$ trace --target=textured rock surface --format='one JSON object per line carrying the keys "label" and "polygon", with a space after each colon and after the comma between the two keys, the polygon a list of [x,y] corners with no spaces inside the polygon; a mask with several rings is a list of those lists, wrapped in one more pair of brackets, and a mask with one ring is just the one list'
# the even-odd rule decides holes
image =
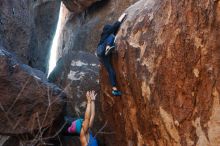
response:
{"label": "textured rock surface", "polygon": [[[78,14],[74,12],[69,12],[67,9],[63,8],[63,14],[62,18],[66,18],[62,20],[62,34],[60,35],[59,50],[59,57],[63,57],[59,61],[58,66],[53,73],[50,79],[54,81],[63,87],[70,98],[68,98],[67,109],[68,113],[74,117],[83,116],[85,109],[85,91],[88,90],[95,89],[98,93],[100,89],[99,82],[99,70],[98,65],[99,63],[94,53],[99,40],[102,29],[105,23],[112,23],[117,20],[123,11],[137,0],[126,0],[120,1],[116,0],[108,1],[104,0],[94,4],[90,7],[84,11]],[[97,104],[95,123],[93,129],[94,133],[104,126],[103,116],[101,110],[100,98],[98,96],[96,106]],[[101,139],[101,144],[108,144],[108,143],[103,136],[103,134],[99,134],[97,138]],[[72,139],[67,145],[74,145]],[[103,131],[106,131],[106,127],[105,127]],[[109,137],[109,134],[105,136]]]}
{"label": "textured rock surface", "polygon": [[69,10],[76,13],[83,12],[81,11],[85,10],[94,3],[98,1],[102,1],[100,0],[79,0],[81,1],[77,0],[62,0],[65,5],[68,9]]}
{"label": "textured rock surface", "polygon": [[176,146],[180,145],[185,146],[201,145],[216,146],[220,145],[220,105],[219,101],[220,83],[219,71],[220,67],[220,30],[220,1],[212,0],[208,1],[204,0],[198,1],[191,0],[187,1],[183,0],[141,0],[127,10],[129,16],[122,27],[119,33],[117,43],[118,54],[113,57],[114,66],[117,70],[117,75],[120,87],[123,93],[122,98],[114,98],[109,95],[110,89],[106,73],[102,68],[101,75],[101,84],[103,111],[111,123],[112,130],[116,133],[113,137],[117,146],[137,145],[140,146],[145,145]]}
{"label": "textured rock surface", "polygon": [[33,67],[41,70],[45,72],[47,68],[48,59],[49,51],[55,30],[56,24],[57,23],[60,4],[60,0],[31,0],[33,1],[27,0],[0,0],[0,41],[4,47],[17,53],[21,60],[26,64],[28,64]]}
{"label": "textured rock surface", "polygon": [[14,145],[19,146],[19,140],[11,136],[0,136],[0,146],[16,146]]}
{"label": "textured rock surface", "polygon": [[[62,120],[62,115],[64,103],[62,99],[66,96],[61,92],[63,91],[53,84],[47,82],[46,76],[41,71],[33,69],[26,65],[19,63],[14,57],[14,56],[6,51],[1,47],[0,50],[0,113],[0,134],[9,135],[34,134],[39,132],[43,132],[42,134],[46,132],[45,127],[48,131],[56,123],[60,120]],[[58,130],[57,128],[52,130]]]}

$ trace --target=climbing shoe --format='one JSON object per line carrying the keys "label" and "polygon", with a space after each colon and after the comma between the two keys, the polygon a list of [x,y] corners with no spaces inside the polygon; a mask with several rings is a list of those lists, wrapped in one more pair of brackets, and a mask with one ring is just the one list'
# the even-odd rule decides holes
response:
{"label": "climbing shoe", "polygon": [[116,46],[107,46],[105,52],[105,56],[107,56],[112,52],[115,47]]}
{"label": "climbing shoe", "polygon": [[122,93],[118,90],[112,90],[112,95],[117,96],[121,96]]}

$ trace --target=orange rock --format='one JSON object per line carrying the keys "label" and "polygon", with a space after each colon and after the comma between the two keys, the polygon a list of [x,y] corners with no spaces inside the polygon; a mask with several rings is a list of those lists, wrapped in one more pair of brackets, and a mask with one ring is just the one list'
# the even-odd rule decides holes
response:
{"label": "orange rock", "polygon": [[[106,93],[110,93],[111,88],[107,79],[108,77],[105,70],[101,68],[101,84],[103,112],[104,112],[108,121],[111,121],[112,130],[116,133],[113,138],[116,144],[122,146],[126,146],[131,143],[134,145],[148,145],[175,146],[180,145],[184,146],[189,145],[199,145],[216,146],[220,145],[220,117],[219,92],[220,50],[220,1],[168,0],[141,0],[126,10],[128,14],[127,20],[123,24],[117,38],[117,45],[118,54],[113,56],[113,61],[117,76],[119,87],[123,94],[120,98],[114,96],[114,105],[109,106],[108,102],[113,98]],[[153,124],[157,120],[157,125]],[[135,114],[131,111],[136,111]]]}

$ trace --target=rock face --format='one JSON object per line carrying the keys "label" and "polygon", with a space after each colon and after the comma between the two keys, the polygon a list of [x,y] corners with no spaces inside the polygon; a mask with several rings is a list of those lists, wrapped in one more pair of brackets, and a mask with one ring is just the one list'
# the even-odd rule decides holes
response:
{"label": "rock face", "polygon": [[73,12],[78,13],[83,12],[81,11],[85,10],[94,3],[98,1],[101,1],[99,0],[79,0],[81,1],[75,0],[62,0],[65,5],[68,9],[69,10]]}
{"label": "rock face", "polygon": [[3,146],[16,146],[14,145],[19,146],[19,140],[18,139],[11,136],[0,136],[0,145]]}
{"label": "rock face", "polygon": [[[100,91],[99,80],[99,66],[98,68],[99,61],[95,55],[95,51],[100,37],[103,26],[107,23],[112,23],[117,20],[123,11],[137,0],[122,0],[124,1],[113,0],[109,1],[103,0],[104,1],[97,2],[82,12],[77,14],[74,12],[70,12],[64,7],[62,12],[63,12],[62,21],[62,25],[59,46],[59,57],[61,57],[58,62],[58,67],[54,71],[50,77],[50,80],[62,86],[65,90],[68,96],[67,110],[70,115],[76,117],[84,115],[86,98],[85,97],[85,91],[94,89],[98,92]],[[96,114],[95,123],[93,129],[95,134],[106,123],[103,120],[103,116],[101,112],[101,106],[100,99],[98,96],[96,103]],[[98,134],[98,138],[103,140],[100,141],[103,145],[108,143],[103,136],[103,134]],[[71,142],[67,145],[74,145],[71,139]],[[106,126],[103,130],[106,131]]]}
{"label": "rock face", "polygon": [[18,135],[27,134],[30,136],[36,136],[36,132],[42,136],[46,134],[50,128],[54,128],[54,123],[58,123],[62,119],[62,115],[63,111],[65,94],[56,86],[54,84],[48,83],[46,77],[43,72],[33,69],[26,65],[22,64],[15,59],[14,55],[9,53],[1,47],[0,50],[0,100],[0,134],[5,135],[11,135],[15,136]]}
{"label": "rock face", "polygon": [[127,10],[128,16],[119,33],[117,41],[118,54],[113,57],[114,66],[116,69],[119,86],[123,93],[122,98],[115,98],[109,95],[110,91],[110,87],[105,70],[101,69],[101,84],[103,111],[111,124],[112,130],[116,134],[111,137],[116,142],[112,145],[122,146],[133,145],[143,146],[142,145],[176,146],[180,145],[185,146],[201,145],[214,146],[220,145],[220,105],[219,101],[220,83],[220,78],[219,74],[220,64],[220,1],[216,0],[207,1],[203,0],[199,1],[189,0],[190,1],[178,0],[141,0]]}
{"label": "rock face", "polygon": [[2,45],[7,49],[15,52],[24,63],[28,64],[32,67],[37,68],[45,72],[46,72],[48,62],[49,52],[51,44],[57,23],[60,4],[60,0],[31,0],[33,1],[27,0],[1,0],[0,5],[0,40]]}

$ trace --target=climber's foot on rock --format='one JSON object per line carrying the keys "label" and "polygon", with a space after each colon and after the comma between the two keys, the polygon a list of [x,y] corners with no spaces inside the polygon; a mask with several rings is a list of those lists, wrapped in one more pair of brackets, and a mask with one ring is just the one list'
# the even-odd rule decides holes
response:
{"label": "climber's foot on rock", "polygon": [[121,91],[117,90],[112,90],[112,95],[117,96],[121,96],[122,95]]}

